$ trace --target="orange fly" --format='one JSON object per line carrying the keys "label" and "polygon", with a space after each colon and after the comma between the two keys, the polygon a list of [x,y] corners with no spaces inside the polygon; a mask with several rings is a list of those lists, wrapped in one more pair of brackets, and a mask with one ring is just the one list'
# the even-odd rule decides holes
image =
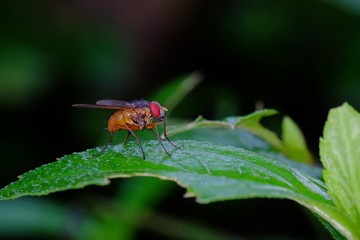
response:
{"label": "orange fly", "polygon": [[133,131],[148,129],[154,133],[165,152],[170,156],[169,152],[166,149],[163,144],[156,125],[163,123],[164,125],[164,137],[168,140],[170,144],[176,148],[179,148],[171,142],[167,135],[166,128],[165,112],[168,110],[155,101],[150,101],[142,100],[133,100],[129,101],[117,100],[100,100],[95,103],[97,104],[74,104],[73,107],[108,109],[112,109],[116,110],[111,116],[108,121],[109,142],[101,150],[97,155],[105,151],[112,143],[113,133],[114,133],[120,130],[127,130],[128,133],[124,141],[124,144],[130,135],[133,135],[139,144],[144,160],[145,156],[141,141]]}

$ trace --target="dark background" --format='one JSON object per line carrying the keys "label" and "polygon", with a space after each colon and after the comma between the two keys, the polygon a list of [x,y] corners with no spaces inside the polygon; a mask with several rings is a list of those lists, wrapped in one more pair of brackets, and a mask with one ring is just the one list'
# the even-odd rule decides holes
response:
{"label": "dark background", "polygon": [[[360,3],[353,1],[288,0],[198,1],[183,0],[169,1],[79,1],[25,2],[5,1],[0,4],[0,92],[1,119],[0,184],[5,186],[19,175],[44,163],[51,162],[62,155],[104,144],[107,136],[103,130],[109,113],[101,111],[85,111],[72,108],[72,103],[92,103],[99,99],[127,99],[147,98],[166,83],[180,76],[198,71],[204,75],[203,81],[172,113],[172,117],[194,119],[200,114],[212,120],[231,115],[244,115],[254,111],[256,102],[262,101],[265,107],[279,110],[280,115],[289,115],[299,124],[315,157],[318,158],[318,142],[329,109],[347,101],[359,110],[360,104],[359,92],[360,86]],[[309,224],[308,218],[303,216],[304,209],[292,202],[276,200],[248,200],[215,204],[211,207],[196,205],[192,199],[182,200],[183,189],[179,189],[165,201],[163,208],[175,215],[182,214],[189,217],[197,211],[200,221],[206,222],[206,213],[201,210],[208,208],[215,212],[222,208],[240,211],[252,201],[252,210],[265,219],[263,224],[241,221],[250,226],[241,231],[234,227],[227,228],[223,221],[215,221],[217,225],[239,236],[256,236],[261,229],[266,233],[280,232],[294,236],[315,236],[315,231],[305,232],[297,227],[297,215],[301,215],[300,224]],[[71,202],[78,191],[54,195],[54,201]],[[103,189],[91,187],[84,191],[98,191],[111,196],[114,189],[110,186]],[[241,214],[223,215],[219,212],[218,218],[241,218]],[[281,121],[272,127],[277,131]],[[286,216],[290,208],[294,216]],[[274,215],[279,219],[273,222]]]}

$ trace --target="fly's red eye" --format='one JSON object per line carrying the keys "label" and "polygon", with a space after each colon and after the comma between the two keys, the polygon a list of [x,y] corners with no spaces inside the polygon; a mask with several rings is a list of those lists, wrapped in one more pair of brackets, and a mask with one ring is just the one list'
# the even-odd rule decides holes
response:
{"label": "fly's red eye", "polygon": [[157,102],[153,101],[149,103],[150,110],[152,115],[157,118],[161,116],[161,112],[162,112],[160,104]]}

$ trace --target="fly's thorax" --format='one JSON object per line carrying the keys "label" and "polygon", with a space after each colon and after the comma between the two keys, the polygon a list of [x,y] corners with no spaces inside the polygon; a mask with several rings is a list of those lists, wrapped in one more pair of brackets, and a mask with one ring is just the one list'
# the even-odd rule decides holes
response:
{"label": "fly's thorax", "polygon": [[142,129],[151,124],[153,120],[153,117],[150,112],[149,108],[140,108],[136,109],[133,109],[130,114],[132,115],[130,117],[134,124],[135,125],[139,126],[140,129]]}
{"label": "fly's thorax", "polygon": [[108,131],[112,132],[116,132],[121,129],[124,130],[129,130],[127,129],[136,130],[141,130],[145,128],[149,128],[149,126],[152,126],[154,119],[155,119],[151,113],[149,108],[130,108],[128,109],[122,109],[115,112],[112,115],[109,119],[108,124]]}

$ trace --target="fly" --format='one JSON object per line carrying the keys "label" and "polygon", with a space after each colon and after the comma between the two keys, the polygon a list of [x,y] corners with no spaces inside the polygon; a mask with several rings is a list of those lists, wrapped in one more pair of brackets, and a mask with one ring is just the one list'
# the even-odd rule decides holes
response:
{"label": "fly", "polygon": [[100,100],[95,103],[97,104],[75,104],[71,106],[77,107],[88,108],[111,109],[116,110],[110,117],[108,121],[108,125],[107,129],[109,133],[109,142],[95,155],[99,155],[105,151],[112,143],[114,133],[120,130],[126,130],[128,133],[124,140],[124,144],[130,135],[134,136],[138,143],[142,152],[143,158],[145,160],[145,155],[141,141],[135,133],[135,131],[147,129],[154,133],[167,155],[171,156],[164,146],[156,125],[163,124],[164,126],[164,136],[173,147],[180,148],[171,142],[167,135],[166,128],[165,112],[168,110],[155,101],[148,102],[150,101],[140,99],[142,100],[133,100],[129,101],[117,100]]}

